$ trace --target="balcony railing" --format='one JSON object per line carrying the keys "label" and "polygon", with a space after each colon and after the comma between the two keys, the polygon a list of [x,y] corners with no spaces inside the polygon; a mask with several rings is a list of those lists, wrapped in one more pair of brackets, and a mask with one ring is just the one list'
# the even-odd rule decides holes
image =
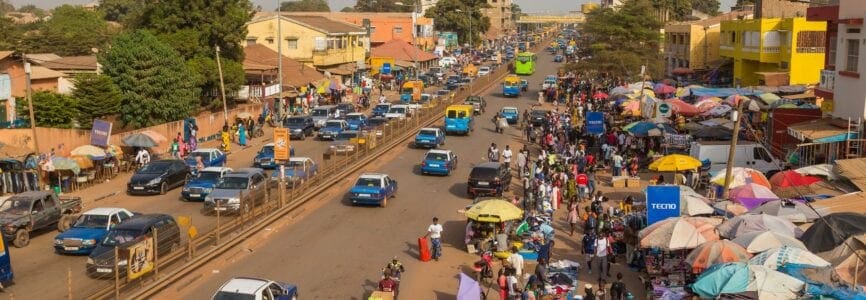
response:
{"label": "balcony railing", "polygon": [[797,47],[796,50],[799,53],[814,53],[818,54],[825,53],[825,48],[823,47]]}
{"label": "balcony railing", "polygon": [[743,46],[742,49],[742,51],[747,52],[758,52],[759,50],[760,49],[756,46]]}
{"label": "balcony railing", "polygon": [[768,53],[780,53],[780,47],[778,46],[766,46],[761,48],[761,52]]}
{"label": "balcony railing", "polygon": [[836,71],[834,70],[821,70],[819,88],[825,90],[830,91],[834,91],[835,87],[835,83]]}
{"label": "balcony railing", "polygon": [[720,50],[734,50],[734,47],[729,45],[721,45],[720,48]]}

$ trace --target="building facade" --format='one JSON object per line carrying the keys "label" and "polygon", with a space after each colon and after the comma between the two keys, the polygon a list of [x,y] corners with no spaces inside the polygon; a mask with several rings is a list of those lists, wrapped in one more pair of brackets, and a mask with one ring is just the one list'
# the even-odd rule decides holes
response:
{"label": "building facade", "polygon": [[287,16],[320,16],[339,21],[351,23],[362,28],[369,24],[370,30],[370,41],[373,47],[395,39],[409,41],[413,41],[413,23],[416,36],[416,42],[421,49],[432,49],[435,45],[434,19],[416,15],[414,21],[412,13],[371,13],[367,12],[363,13],[345,12],[291,12],[293,13],[282,13]]}
{"label": "building facade", "polygon": [[488,8],[484,8],[480,9],[481,13],[489,18],[490,22],[490,27],[487,33],[487,39],[495,39],[503,36],[507,34],[514,33],[516,29],[511,10],[512,4],[512,0],[487,0]]}
{"label": "building facade", "polygon": [[824,60],[826,23],[809,21],[804,16],[795,18],[769,18],[745,20],[723,21],[720,27],[720,56],[733,60],[734,84],[742,86],[816,84],[820,79],[820,73]]}
{"label": "building facade", "polygon": [[703,20],[684,22],[671,23],[665,26],[664,51],[666,74],[670,75],[674,69],[683,68],[693,71],[710,69],[715,66],[710,64],[719,60],[720,25],[722,21],[729,20],[752,18],[752,12],[739,11],[724,14]]}

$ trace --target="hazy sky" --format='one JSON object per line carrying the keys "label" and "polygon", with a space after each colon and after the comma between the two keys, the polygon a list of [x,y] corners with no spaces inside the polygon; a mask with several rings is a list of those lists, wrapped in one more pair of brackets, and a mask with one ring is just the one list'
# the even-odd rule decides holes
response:
{"label": "hazy sky", "polygon": [[[599,2],[595,0],[512,0],[516,3],[526,12],[537,12],[550,11],[554,12],[571,11],[579,10],[580,4],[590,2]],[[93,2],[93,0],[11,0],[10,2],[17,7],[26,4],[35,4],[40,7],[45,8],[51,8],[61,4],[81,4]],[[353,5],[357,0],[328,0],[330,7],[334,10],[339,10],[344,7]],[[277,1],[285,1],[283,0],[251,0],[254,4],[259,5],[268,10],[275,9]],[[735,0],[721,0],[721,11],[728,11],[730,7],[737,1]]]}

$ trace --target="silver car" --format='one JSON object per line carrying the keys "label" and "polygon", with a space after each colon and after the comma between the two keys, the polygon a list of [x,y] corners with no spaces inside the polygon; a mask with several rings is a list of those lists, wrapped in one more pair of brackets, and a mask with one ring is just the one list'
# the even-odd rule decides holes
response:
{"label": "silver car", "polygon": [[242,204],[241,193],[243,197],[243,212],[265,201],[265,190],[267,186],[266,178],[262,169],[256,168],[245,168],[229,173],[219,180],[210,194],[205,198],[204,205],[205,214],[218,211],[234,213],[241,212]]}

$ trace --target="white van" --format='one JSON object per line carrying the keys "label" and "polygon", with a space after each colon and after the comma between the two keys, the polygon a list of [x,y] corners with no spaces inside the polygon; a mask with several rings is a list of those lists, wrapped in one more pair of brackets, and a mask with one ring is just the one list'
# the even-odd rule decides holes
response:
{"label": "white van", "polygon": [[439,66],[442,68],[448,68],[453,65],[456,64],[457,64],[457,59],[453,57],[449,56],[445,57],[441,57],[439,60]]}
{"label": "white van", "polygon": [[[768,177],[774,173],[780,171],[782,165],[779,160],[775,158],[760,144],[749,141],[740,141],[736,147],[734,161],[734,167],[742,167],[754,169],[764,173]],[[710,172],[722,171],[726,169],[730,146],[730,141],[703,141],[699,142],[691,142],[690,155],[702,161],[709,160],[711,164]]]}

